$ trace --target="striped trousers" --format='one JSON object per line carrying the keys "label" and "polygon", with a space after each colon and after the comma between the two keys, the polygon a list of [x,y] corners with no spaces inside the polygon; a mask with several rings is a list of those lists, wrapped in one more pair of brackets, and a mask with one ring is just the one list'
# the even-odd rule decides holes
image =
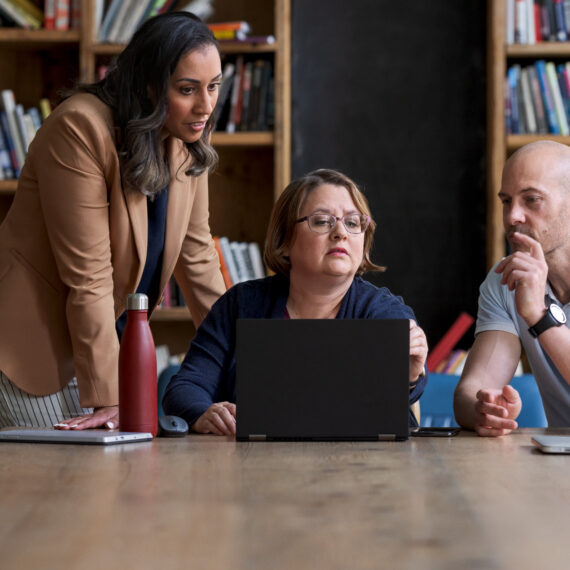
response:
{"label": "striped trousers", "polygon": [[4,373],[0,370],[0,427],[16,426],[21,427],[51,427],[62,420],[71,418],[92,412],[92,409],[85,409],[80,406],[77,382],[75,378],[65,387],[56,393],[44,396],[33,396],[23,391],[13,384]]}

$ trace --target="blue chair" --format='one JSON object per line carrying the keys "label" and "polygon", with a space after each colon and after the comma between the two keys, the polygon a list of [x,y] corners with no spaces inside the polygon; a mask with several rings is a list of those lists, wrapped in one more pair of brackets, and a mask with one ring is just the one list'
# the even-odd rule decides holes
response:
{"label": "blue chair", "polygon": [[[420,425],[425,427],[440,426],[446,427],[458,425],[455,420],[453,408],[453,394],[460,376],[430,373],[428,379],[427,386],[420,400]],[[547,422],[539,391],[533,376],[528,374],[514,377],[511,384],[519,393],[523,403],[521,413],[517,419],[518,427],[547,427]]]}
{"label": "blue chair", "polygon": [[165,415],[162,405],[162,401],[167,387],[172,377],[177,373],[180,368],[180,364],[174,364],[167,367],[161,372],[158,378],[157,394],[158,406],[158,418]]}

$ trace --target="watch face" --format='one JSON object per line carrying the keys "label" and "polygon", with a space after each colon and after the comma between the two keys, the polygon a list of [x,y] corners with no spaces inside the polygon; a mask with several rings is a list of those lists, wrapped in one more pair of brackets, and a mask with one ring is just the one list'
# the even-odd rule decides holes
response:
{"label": "watch face", "polygon": [[557,305],[553,303],[553,304],[550,305],[549,309],[554,318],[560,323],[565,323],[566,321],[566,316],[562,308]]}

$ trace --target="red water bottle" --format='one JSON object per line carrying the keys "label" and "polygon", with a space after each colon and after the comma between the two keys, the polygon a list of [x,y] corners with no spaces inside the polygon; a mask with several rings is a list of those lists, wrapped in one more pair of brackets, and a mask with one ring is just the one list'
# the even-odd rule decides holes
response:
{"label": "red water bottle", "polygon": [[121,431],[148,432],[156,436],[158,428],[157,407],[157,368],[155,346],[147,317],[148,307],[148,298],[145,294],[128,294],[126,304],[127,316],[125,328],[121,340],[119,356],[119,413],[120,427]]}

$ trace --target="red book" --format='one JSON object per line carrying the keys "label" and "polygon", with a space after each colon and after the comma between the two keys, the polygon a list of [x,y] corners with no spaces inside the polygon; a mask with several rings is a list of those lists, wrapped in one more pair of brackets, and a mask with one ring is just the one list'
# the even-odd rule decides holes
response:
{"label": "red book", "polygon": [[436,345],[433,350],[428,353],[427,364],[428,371],[433,372],[441,361],[447,358],[457,343],[474,322],[474,318],[467,313],[462,312],[450,328]]}

